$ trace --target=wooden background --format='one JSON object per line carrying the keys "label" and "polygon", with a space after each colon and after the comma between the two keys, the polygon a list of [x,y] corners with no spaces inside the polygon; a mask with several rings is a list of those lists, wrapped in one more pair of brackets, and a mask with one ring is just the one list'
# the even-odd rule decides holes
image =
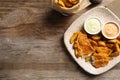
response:
{"label": "wooden background", "polygon": [[[90,6],[86,8],[80,12],[72,16],[68,16],[68,17],[63,16],[59,13],[51,9],[51,3],[50,5],[51,0],[0,0],[0,80],[119,80],[120,78],[120,64],[117,65],[106,73],[96,76],[91,75],[87,73],[81,68],[79,67],[69,54],[64,45],[63,40],[63,35],[64,33],[73,21],[79,16],[88,10],[97,6]],[[102,1],[104,2],[99,5],[106,5],[115,0],[104,0]]]}

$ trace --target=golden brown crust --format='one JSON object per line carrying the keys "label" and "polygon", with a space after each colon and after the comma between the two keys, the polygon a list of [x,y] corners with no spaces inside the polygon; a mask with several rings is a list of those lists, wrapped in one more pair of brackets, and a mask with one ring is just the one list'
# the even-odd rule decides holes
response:
{"label": "golden brown crust", "polygon": [[81,31],[77,37],[77,39],[76,39],[74,44],[74,48],[77,49],[77,55],[75,56],[80,57],[81,57],[89,54],[93,52],[93,49],[88,38],[87,39],[87,35],[82,33]]}
{"label": "golden brown crust", "polygon": [[79,0],[58,0],[58,4],[63,7],[70,8],[77,4],[78,2],[79,4]]}

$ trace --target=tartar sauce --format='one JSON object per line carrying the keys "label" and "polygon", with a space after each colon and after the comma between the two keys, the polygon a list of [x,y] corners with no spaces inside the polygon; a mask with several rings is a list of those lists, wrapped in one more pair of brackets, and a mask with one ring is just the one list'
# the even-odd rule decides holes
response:
{"label": "tartar sauce", "polygon": [[100,32],[101,28],[101,22],[96,18],[90,18],[92,19],[88,19],[86,22],[85,20],[85,26],[84,24],[85,28],[85,29],[88,33],[93,34],[98,34],[96,33]]}

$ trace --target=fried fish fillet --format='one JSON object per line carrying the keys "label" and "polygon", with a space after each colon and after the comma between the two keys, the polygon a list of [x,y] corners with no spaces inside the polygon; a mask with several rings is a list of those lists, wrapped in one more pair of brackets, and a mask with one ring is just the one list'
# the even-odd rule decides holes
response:
{"label": "fried fish fillet", "polygon": [[92,57],[93,60],[92,65],[96,68],[102,67],[106,66],[109,62],[109,57],[105,55],[102,53],[94,53]]}
{"label": "fried fish fillet", "polygon": [[98,53],[102,53],[106,55],[107,56],[109,56],[112,52],[112,50],[107,47],[96,47],[96,52]]}
{"label": "fried fish fillet", "polygon": [[80,32],[74,44],[74,48],[77,49],[77,53],[76,56],[79,57],[80,57],[91,54],[94,50],[93,51],[93,47],[92,47],[88,38],[86,34],[84,34],[81,32]]}

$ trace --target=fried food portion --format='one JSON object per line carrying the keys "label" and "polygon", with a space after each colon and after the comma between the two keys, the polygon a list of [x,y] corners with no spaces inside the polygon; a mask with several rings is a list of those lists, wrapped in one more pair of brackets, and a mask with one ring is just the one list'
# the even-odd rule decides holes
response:
{"label": "fried food portion", "polygon": [[98,45],[99,44],[95,41],[91,39],[89,39],[90,42],[94,50],[95,50],[95,49]]}
{"label": "fried food portion", "polygon": [[95,35],[91,37],[93,40],[98,41],[102,38],[101,37],[97,35]]}
{"label": "fried food portion", "polygon": [[106,47],[106,45],[105,41],[98,41],[98,46]]}
{"label": "fried food portion", "polygon": [[78,0],[68,0],[70,3],[74,5],[78,3],[80,1]]}
{"label": "fried food portion", "polygon": [[109,40],[105,39],[107,40],[102,40],[102,39],[101,37],[98,41],[97,38],[90,37],[94,40],[96,40],[96,43],[99,45],[95,47],[95,53],[94,51],[93,56],[90,57],[94,57],[92,59],[92,65],[96,68],[102,67],[106,66],[109,62],[111,60],[115,57],[119,56],[120,50],[120,42],[119,38]]}
{"label": "fried food portion", "polygon": [[110,43],[117,43],[117,39],[112,39],[107,41]]}
{"label": "fried food portion", "polygon": [[73,46],[75,51],[75,55],[77,58],[80,57],[85,56],[85,62],[89,62],[96,68],[102,67],[106,66],[109,62],[109,61],[114,59],[114,57],[116,57],[120,55],[120,35],[118,38],[109,40],[101,39],[103,38],[99,35],[97,35],[88,37],[87,38],[88,34],[81,32],[78,32],[74,33],[70,40],[71,45],[73,43],[74,43]]}
{"label": "fried food portion", "polygon": [[63,1],[62,0],[58,0],[58,4],[63,7],[65,7],[65,5]]}
{"label": "fried food portion", "polygon": [[109,60],[108,56],[104,55],[106,54],[100,53],[94,53],[92,57],[94,61],[93,60],[92,65],[96,68],[102,67],[106,66],[109,62]]}
{"label": "fried food portion", "polygon": [[71,44],[75,41],[77,37],[80,33],[81,32],[77,32],[73,33],[72,37],[70,39],[70,44]]}
{"label": "fried food portion", "polygon": [[100,41],[96,42],[98,43],[98,45],[95,49],[95,53],[93,53],[93,54],[92,58],[93,56],[92,61],[92,65],[96,68],[102,67],[106,66],[109,62],[109,61],[113,59],[113,57],[115,57],[119,56],[120,50],[120,46],[117,42],[116,40],[108,40],[104,41]]}
{"label": "fried food portion", "polygon": [[63,7],[69,8],[74,6],[75,5],[80,1],[78,0],[58,0],[58,4]]}
{"label": "fried food portion", "polygon": [[106,46],[111,49],[113,48],[114,44],[110,43],[107,43]]}
{"label": "fried food portion", "polygon": [[96,68],[103,67],[107,65],[109,62],[109,60],[111,60],[109,57],[112,52],[112,50],[107,47],[97,47],[95,52],[92,57],[92,62],[93,60],[92,65]]}
{"label": "fried food portion", "polygon": [[73,4],[72,4],[67,0],[62,0],[65,5],[65,6],[69,8],[73,6]]}
{"label": "fried food portion", "polygon": [[89,54],[93,52],[93,48],[91,44],[90,43],[89,39],[88,39],[87,35],[81,32],[76,32],[78,33],[74,33],[70,40],[70,43],[73,43],[74,40],[74,45],[73,46],[76,51],[75,50],[76,54],[75,52],[76,57],[81,57]]}
{"label": "fried food portion", "polygon": [[119,54],[120,52],[114,52],[110,54],[110,57],[115,57],[119,56]]}
{"label": "fried food portion", "polygon": [[91,56],[87,56],[86,58],[85,56],[85,62],[87,62],[91,61]]}
{"label": "fried food portion", "polygon": [[97,53],[100,53],[105,55],[108,56],[111,54],[112,50],[107,47],[97,47],[96,50]]}

